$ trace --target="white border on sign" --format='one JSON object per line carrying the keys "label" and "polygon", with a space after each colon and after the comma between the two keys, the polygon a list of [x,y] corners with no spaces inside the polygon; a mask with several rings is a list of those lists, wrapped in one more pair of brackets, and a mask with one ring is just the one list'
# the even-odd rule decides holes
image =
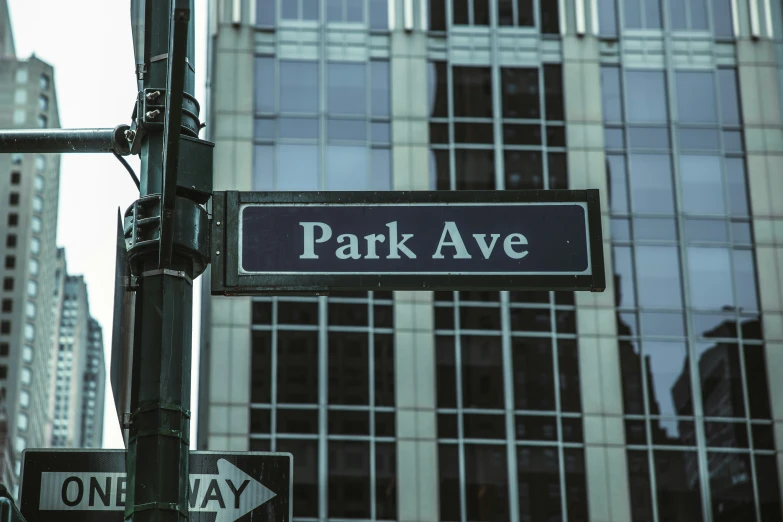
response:
{"label": "white border on sign", "polygon": [[[592,262],[587,203],[583,202],[538,202],[524,203],[514,202],[492,203],[405,203],[401,204],[389,203],[273,203],[247,203],[239,206],[238,227],[238,253],[237,264],[238,274],[251,276],[298,275],[304,276],[317,275],[414,275],[470,276],[475,275],[518,276],[522,275],[561,276],[592,275]],[[244,270],[242,263],[242,253],[243,213],[246,208],[255,207],[273,207],[358,207],[379,207],[383,206],[406,207],[445,206],[451,207],[504,206],[528,207],[533,206],[578,206],[583,209],[587,252],[587,268],[581,272],[542,272],[526,271],[504,272],[447,272],[443,271],[429,272],[407,272],[399,271],[389,272],[367,271],[356,272],[298,271],[279,271],[253,272]]]}

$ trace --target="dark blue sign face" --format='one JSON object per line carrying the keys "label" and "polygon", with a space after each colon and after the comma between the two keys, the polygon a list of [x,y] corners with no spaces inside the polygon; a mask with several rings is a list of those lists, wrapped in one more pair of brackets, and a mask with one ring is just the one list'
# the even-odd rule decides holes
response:
{"label": "dark blue sign face", "polygon": [[583,275],[591,273],[591,258],[586,204],[581,202],[553,202],[549,203],[425,204],[250,204],[241,206],[239,218],[239,274],[253,275],[314,274],[424,274],[461,275]]}

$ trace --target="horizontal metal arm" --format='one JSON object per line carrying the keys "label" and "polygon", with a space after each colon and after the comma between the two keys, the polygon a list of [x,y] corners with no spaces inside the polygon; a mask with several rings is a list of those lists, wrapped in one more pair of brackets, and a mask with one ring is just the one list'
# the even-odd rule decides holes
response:
{"label": "horizontal metal arm", "polygon": [[130,127],[126,125],[121,125],[113,129],[70,129],[0,130],[0,153],[25,153],[29,152],[46,153],[103,153],[115,152],[122,155],[130,154],[128,142],[124,134]]}

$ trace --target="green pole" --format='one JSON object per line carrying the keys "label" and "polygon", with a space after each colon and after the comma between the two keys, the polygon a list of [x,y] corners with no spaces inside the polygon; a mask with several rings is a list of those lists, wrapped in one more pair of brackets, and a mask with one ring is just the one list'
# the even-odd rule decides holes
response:
{"label": "green pole", "polygon": [[[193,280],[204,269],[191,250],[176,247],[194,235],[193,222],[205,222],[206,215],[196,202],[176,192],[177,157],[181,133],[193,137],[198,134],[198,105],[195,100],[193,0],[133,0],[131,4],[139,88],[136,117],[131,136],[141,159],[140,198],[126,213],[124,222],[132,274],[135,278],[136,298],[129,434],[127,458],[127,490],[125,518],[137,522],[181,522],[188,518],[189,424]],[[196,231],[196,242],[205,250],[206,236]]]}

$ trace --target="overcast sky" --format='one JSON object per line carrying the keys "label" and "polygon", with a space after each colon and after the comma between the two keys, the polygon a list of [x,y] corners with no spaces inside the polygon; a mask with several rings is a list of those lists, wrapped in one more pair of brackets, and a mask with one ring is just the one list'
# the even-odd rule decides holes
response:
{"label": "overcast sky", "polygon": [[[24,60],[32,54],[53,66],[60,121],[62,128],[113,128],[119,124],[129,124],[136,95],[136,88],[130,18],[130,0],[8,0],[17,56]],[[107,378],[104,442],[106,448],[124,448],[117,420],[108,376],[112,331],[117,209],[126,210],[138,196],[138,191],[126,171],[111,154],[64,154],[62,158],[57,240],[59,246],[65,247],[68,273],[85,275],[88,288],[91,315],[98,320],[103,328]],[[196,0],[196,52],[195,63],[198,100],[204,105],[206,26],[206,0]],[[194,313],[193,376],[197,377],[199,313]],[[197,382],[194,377],[192,389],[191,442],[195,444]],[[200,284],[198,280],[194,285],[194,312],[199,309]],[[127,158],[138,175],[139,163],[136,156]]]}

